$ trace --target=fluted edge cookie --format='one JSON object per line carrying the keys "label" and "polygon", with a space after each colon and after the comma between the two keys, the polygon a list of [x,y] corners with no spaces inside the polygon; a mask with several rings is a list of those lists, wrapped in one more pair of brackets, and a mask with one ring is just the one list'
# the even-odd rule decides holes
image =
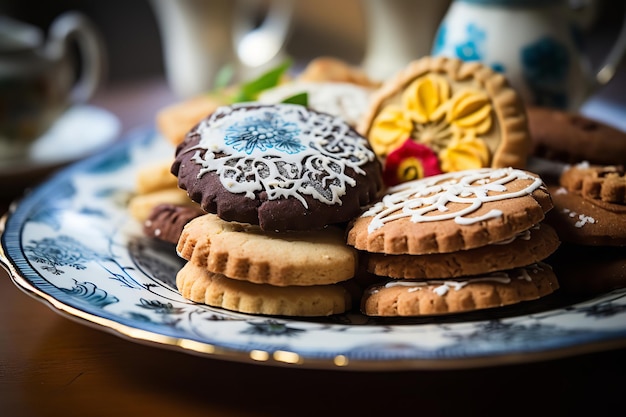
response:
{"label": "fluted edge cookie", "polygon": [[183,230],[176,249],[181,257],[204,267],[210,272],[223,274],[232,279],[283,286],[300,286],[330,284],[348,280],[355,275],[357,267],[357,254],[353,247],[346,245],[343,229],[330,226],[322,230],[299,232],[287,232],[279,233],[262,231],[259,226],[235,222],[227,222],[212,214],[206,214],[190,221]]}
{"label": "fluted edge cookie", "polygon": [[564,170],[559,180],[561,185],[570,191],[581,195],[585,198],[600,205],[606,203],[626,205],[626,174],[623,166],[615,165],[592,165],[588,163],[582,163],[568,167]]}
{"label": "fluted edge cookie", "polygon": [[509,168],[485,168],[443,174],[403,183],[389,188],[383,198],[353,221],[348,231],[347,242],[358,250],[391,254],[408,254],[419,255],[435,253],[446,253],[479,247],[508,239],[542,221],[552,206],[550,194],[539,176],[524,170]]}
{"label": "fluted edge cookie", "polygon": [[505,241],[477,248],[442,254],[416,255],[389,255],[377,253],[364,254],[367,264],[367,270],[376,275],[399,279],[422,279],[451,278],[482,274],[521,267],[543,261],[558,249],[560,241],[556,232],[552,227],[546,224],[541,223]]}
{"label": "fluted edge cookie", "polygon": [[266,315],[310,317],[340,314],[350,310],[352,303],[350,294],[345,288],[338,284],[309,286],[305,287],[279,287],[266,284],[258,284],[230,279],[220,274],[215,274],[208,271],[204,267],[188,262],[178,272],[176,278],[176,284],[182,296],[192,301],[212,306],[242,313]]}
{"label": "fluted edge cookie", "polygon": [[369,140],[378,156],[385,161],[386,180],[389,185],[438,173],[489,167],[497,168],[506,167],[525,168],[531,142],[525,108],[519,95],[509,84],[505,76],[478,62],[466,62],[455,58],[427,56],[412,62],[387,81],[373,94],[369,108],[358,127],[358,131]]}
{"label": "fluted edge cookie", "polygon": [[418,316],[452,314],[506,306],[538,299],[554,292],[559,288],[559,283],[550,266],[543,262],[529,266],[482,276],[467,277],[463,279],[426,281],[420,280],[402,280],[390,281],[385,284],[373,286],[366,291],[362,299],[361,308],[364,314],[372,316]]}

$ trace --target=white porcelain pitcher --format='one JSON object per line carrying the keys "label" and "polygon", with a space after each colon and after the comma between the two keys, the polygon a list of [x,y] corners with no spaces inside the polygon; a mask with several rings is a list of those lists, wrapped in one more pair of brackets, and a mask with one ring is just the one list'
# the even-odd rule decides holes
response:
{"label": "white porcelain pitcher", "polygon": [[254,21],[258,11],[265,3],[258,0],[151,0],[150,3],[157,19],[163,45],[166,74],[170,86],[174,93],[183,98],[209,91],[214,85],[216,77],[220,70],[228,65],[234,65],[238,78],[251,78],[284,59],[283,52],[291,24],[293,0],[269,0],[264,21],[257,27]]}
{"label": "white porcelain pitcher", "polygon": [[450,4],[450,0],[361,0],[366,29],[365,54],[362,65],[367,74],[373,78],[381,80],[393,75],[413,60],[429,54],[436,31]]}
{"label": "white porcelain pitcher", "polygon": [[506,75],[513,87],[517,89],[527,104],[546,106],[577,111],[589,96],[601,86],[610,81],[626,50],[626,30],[623,28],[601,67],[594,70],[582,50],[580,41],[583,32],[578,24],[585,11],[574,12],[568,0],[454,0],[438,30],[431,54],[456,57],[468,61],[481,61]]}

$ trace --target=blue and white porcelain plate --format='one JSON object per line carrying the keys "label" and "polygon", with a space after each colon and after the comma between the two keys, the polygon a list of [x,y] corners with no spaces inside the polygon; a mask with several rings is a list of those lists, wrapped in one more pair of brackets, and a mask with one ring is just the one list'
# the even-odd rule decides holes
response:
{"label": "blue and white porcelain plate", "polygon": [[564,300],[555,295],[539,301],[490,311],[439,318],[373,320],[356,313],[321,319],[297,319],[239,314],[191,302],[180,296],[175,287],[175,274],[183,264],[173,246],[152,240],[143,235],[141,227],[128,213],[126,204],[134,192],[134,178],[140,166],[173,158],[173,148],[152,129],[140,129],[104,152],[70,166],[25,196],[3,219],[0,258],[17,286],[59,312],[100,328],[134,340],[222,359],[279,366],[293,365],[308,368],[376,370],[407,369],[439,369],[484,366],[545,359],[626,346],[626,288],[586,300]]}

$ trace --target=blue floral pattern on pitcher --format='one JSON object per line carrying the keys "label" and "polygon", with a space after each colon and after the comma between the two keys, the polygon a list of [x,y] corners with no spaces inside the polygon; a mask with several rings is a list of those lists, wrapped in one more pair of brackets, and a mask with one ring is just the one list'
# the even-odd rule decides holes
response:
{"label": "blue floral pattern on pitcher", "polygon": [[520,51],[523,74],[526,82],[536,98],[536,104],[546,106],[561,108],[566,108],[568,104],[567,88],[563,81],[567,78],[570,65],[569,55],[566,47],[556,40],[549,37],[544,37],[534,43],[524,47]]}
{"label": "blue floral pattern on pitcher", "polygon": [[[432,50],[432,55],[448,55],[468,62],[473,61],[478,61],[485,62],[486,58],[485,49],[484,45],[487,38],[486,31],[482,29],[479,25],[472,23],[467,24],[465,32],[466,34],[466,39],[460,42],[447,44],[448,41],[447,36],[447,26],[444,21],[439,28],[436,34]],[[487,64],[495,71],[503,73],[506,69],[504,64],[499,62],[492,62]]]}

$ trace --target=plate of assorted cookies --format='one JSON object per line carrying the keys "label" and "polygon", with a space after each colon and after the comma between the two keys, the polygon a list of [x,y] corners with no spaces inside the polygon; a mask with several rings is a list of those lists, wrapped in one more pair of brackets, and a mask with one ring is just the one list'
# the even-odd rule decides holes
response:
{"label": "plate of assorted cookies", "polygon": [[156,126],[138,130],[109,150],[70,166],[24,197],[3,220],[1,258],[18,287],[63,313],[138,341],[234,361],[306,368],[375,370],[461,368],[540,360],[626,345],[626,179],[622,163],[626,158],[626,133],[580,114],[525,106],[503,75],[479,63],[429,56],[414,61],[387,80],[376,81],[341,60],[323,57],[311,61],[300,74],[289,74],[284,66],[247,83],[227,87],[167,107],[156,115]]}

